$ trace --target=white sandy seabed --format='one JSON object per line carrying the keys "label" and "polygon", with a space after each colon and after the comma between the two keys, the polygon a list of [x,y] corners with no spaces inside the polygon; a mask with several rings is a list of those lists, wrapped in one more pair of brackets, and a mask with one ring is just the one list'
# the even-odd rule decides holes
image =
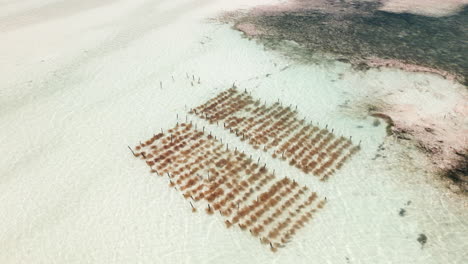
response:
{"label": "white sandy seabed", "polygon": [[[0,10],[0,42],[3,50],[0,56],[0,138],[1,146],[0,173],[0,263],[468,263],[468,216],[465,199],[452,193],[426,170],[426,162],[411,145],[403,146],[386,137],[384,124],[374,127],[374,119],[351,115],[343,109],[365,91],[418,87],[424,84],[425,89],[461,89],[458,85],[437,76],[382,69],[356,73],[345,63],[331,62],[314,65],[298,65],[247,39],[227,26],[205,20],[221,11],[247,7],[248,1],[182,1],[84,1],[48,2],[32,1],[2,1]],[[126,145],[133,146],[157,132],[175,125],[177,113],[184,120],[187,108],[196,106],[233,84],[251,92],[253,96],[271,103],[280,98],[283,103],[297,105],[300,114],[311,121],[327,124],[338,132],[362,141],[362,151],[327,182],[322,182],[250,148],[218,128],[210,126],[211,131],[260,158],[280,175],[289,176],[329,199],[327,205],[286,247],[274,253],[249,234],[237,228],[226,229],[220,215],[193,214],[187,201],[175,190],[168,187],[166,179],[150,174],[146,165],[132,156]],[[428,237],[424,247],[416,240],[422,232]],[[192,86],[186,74],[202,81]],[[401,209],[406,209],[406,216],[398,215]],[[202,126],[202,121],[191,118]]]}

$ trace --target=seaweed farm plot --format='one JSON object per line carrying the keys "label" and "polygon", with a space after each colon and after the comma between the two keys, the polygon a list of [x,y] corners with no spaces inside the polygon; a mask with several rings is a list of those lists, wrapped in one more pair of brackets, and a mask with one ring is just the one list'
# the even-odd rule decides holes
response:
{"label": "seaweed farm plot", "polygon": [[151,172],[168,179],[169,186],[177,189],[190,203],[193,213],[201,208],[209,214],[217,212],[224,218],[227,227],[237,227],[248,232],[275,251],[286,244],[313,216],[316,211],[324,206],[326,200],[319,200],[316,193],[288,178],[280,178],[267,170],[266,165],[258,164],[245,154],[224,144],[213,136],[202,131],[196,130],[192,124],[182,123],[164,133],[160,133],[145,142],[138,145],[132,151],[136,157],[142,158],[151,169]]}
{"label": "seaweed farm plot", "polygon": [[204,104],[190,110],[190,113],[216,124],[223,123],[224,128],[239,137],[243,141],[247,140],[255,149],[261,149],[272,154],[272,157],[288,161],[290,165],[294,166],[308,174],[313,174],[325,180],[342,167],[347,160],[360,149],[360,145],[353,145],[352,141],[342,136],[336,137],[333,132],[307,123],[304,119],[299,119],[297,112],[289,107],[284,107],[278,102],[271,105],[262,104],[259,100],[255,100],[246,92],[239,92],[235,87],[221,93]]}

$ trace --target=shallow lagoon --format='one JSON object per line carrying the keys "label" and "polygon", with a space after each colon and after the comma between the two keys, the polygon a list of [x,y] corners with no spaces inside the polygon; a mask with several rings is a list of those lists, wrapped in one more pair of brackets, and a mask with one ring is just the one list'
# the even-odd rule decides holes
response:
{"label": "shallow lagoon", "polygon": [[[70,17],[9,31],[8,46],[13,47],[21,38],[25,51],[34,38],[30,32],[58,33],[71,24],[93,18],[76,26],[69,34],[70,38],[57,36],[37,40],[44,48],[21,58],[21,47],[8,54],[2,64],[9,74],[2,77],[5,88],[2,98],[1,123],[6,124],[0,133],[2,149],[0,188],[0,239],[4,249],[0,255],[3,263],[83,262],[142,263],[246,263],[310,263],[462,263],[466,261],[467,220],[466,199],[449,191],[444,181],[426,171],[427,162],[413,145],[397,143],[386,135],[385,124],[375,125],[375,119],[347,106],[360,101],[372,91],[391,91],[397,87],[449,87],[455,91],[461,86],[436,76],[387,69],[358,72],[347,64],[326,59],[310,65],[298,64],[245,38],[229,26],[210,22],[205,19],[222,9],[222,3],[193,8],[190,1],[179,4],[162,4],[156,8],[150,4],[122,3],[111,5],[116,20],[107,21],[99,8]],[[315,123],[325,124],[361,143],[362,150],[327,182],[322,182],[264,154],[239,141],[220,127],[206,125],[202,120],[188,117],[228,142],[259,157],[280,175],[290,177],[327,197],[328,204],[286,247],[275,253],[238,228],[226,229],[220,215],[193,214],[187,201],[175,190],[168,188],[166,179],[155,177],[142,162],[134,159],[127,147],[152,136],[157,131],[175,126],[177,114],[183,120],[188,108],[197,106],[233,84],[247,90],[255,97],[272,103],[279,99],[285,104],[297,105],[300,115]],[[421,233],[428,237],[424,246],[417,240]],[[201,81],[192,86],[191,77]],[[147,24],[151,17],[155,24]],[[170,10],[169,15],[158,16]],[[80,37],[72,37],[80,31]],[[421,95],[415,92],[415,100]]]}

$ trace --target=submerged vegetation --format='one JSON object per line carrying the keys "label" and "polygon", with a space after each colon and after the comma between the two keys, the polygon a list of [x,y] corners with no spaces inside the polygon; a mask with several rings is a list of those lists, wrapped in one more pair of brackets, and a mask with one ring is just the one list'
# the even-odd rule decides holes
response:
{"label": "submerged vegetation", "polygon": [[410,64],[410,70],[418,71],[417,67],[431,68],[440,74],[444,72],[454,74],[458,80],[467,84],[468,74],[468,63],[466,59],[468,36],[468,7],[463,8],[459,13],[450,16],[438,17],[433,17],[404,13],[393,13],[378,10],[381,4],[377,2],[340,1],[328,0],[326,10],[315,8],[307,8],[307,2],[301,1],[301,5],[280,11],[249,12],[244,14],[238,15],[233,18],[236,27],[242,30],[242,25],[249,25],[250,33],[243,30],[246,34],[256,37],[270,48],[277,48],[283,40],[294,41],[303,48],[295,50],[300,54],[288,54],[298,59],[308,59],[308,54],[324,53],[331,54],[344,61],[349,61],[362,70],[367,68],[366,60],[381,60],[372,65],[386,65],[389,61]]}

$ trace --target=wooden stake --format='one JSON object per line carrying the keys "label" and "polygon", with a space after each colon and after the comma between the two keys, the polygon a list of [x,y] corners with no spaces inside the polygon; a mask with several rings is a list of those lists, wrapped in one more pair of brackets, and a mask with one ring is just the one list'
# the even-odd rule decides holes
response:
{"label": "wooden stake", "polygon": [[136,156],[136,155],[132,149],[128,146],[128,147],[134,156]]}

